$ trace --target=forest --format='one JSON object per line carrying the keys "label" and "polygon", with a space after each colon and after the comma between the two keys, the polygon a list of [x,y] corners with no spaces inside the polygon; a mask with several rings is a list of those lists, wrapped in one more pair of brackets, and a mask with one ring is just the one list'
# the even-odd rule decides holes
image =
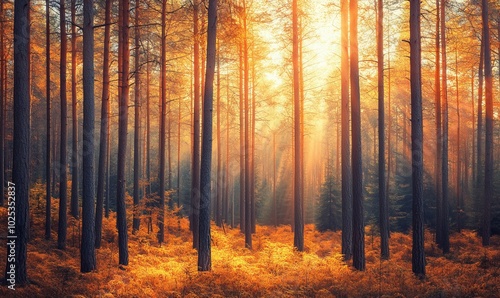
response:
{"label": "forest", "polygon": [[186,0],[0,0],[0,266],[6,270],[0,276],[0,297],[489,297],[500,294],[500,3],[496,0],[337,0]]}

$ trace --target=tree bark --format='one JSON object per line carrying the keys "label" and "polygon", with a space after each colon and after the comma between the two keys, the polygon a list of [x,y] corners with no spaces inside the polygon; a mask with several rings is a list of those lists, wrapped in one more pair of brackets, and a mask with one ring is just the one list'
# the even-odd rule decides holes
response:
{"label": "tree bark", "polygon": [[141,107],[140,88],[141,81],[140,78],[140,26],[139,22],[140,8],[140,1],[136,0],[135,7],[135,25],[134,29],[135,51],[135,56],[134,60],[135,68],[134,101],[134,181],[133,202],[134,206],[133,213],[133,233],[139,231],[140,223],[139,205],[140,199],[140,187],[139,182],[141,174],[140,162],[141,158],[140,147],[140,135],[141,131],[140,114]]}
{"label": "tree bark", "polygon": [[15,253],[14,262],[7,256],[5,275],[8,279],[10,275],[11,266],[15,266],[15,285],[23,285],[28,283],[26,266],[27,258],[27,248],[29,229],[29,164],[30,132],[30,92],[29,75],[30,65],[28,57],[30,54],[30,39],[29,14],[30,4],[28,0],[19,0],[14,2],[14,69],[13,73],[14,77],[14,109],[16,112],[13,117],[14,124],[13,145],[13,151],[17,154],[13,154],[12,185],[7,185],[15,188],[7,191],[14,191],[16,201],[15,236]]}
{"label": "tree bark", "polygon": [[197,0],[193,1],[193,31],[194,53],[194,97],[193,126],[194,124],[193,133],[193,149],[192,172],[191,207],[191,224],[193,235],[193,248],[198,249],[199,243],[199,220],[200,198],[200,117],[200,64],[199,60],[200,56],[200,45],[199,40],[200,36],[198,27],[199,27],[198,13],[199,11],[199,4]]}
{"label": "tree bark", "polygon": [[490,35],[488,22],[489,10],[487,0],[482,0],[482,14],[483,28],[484,50],[484,65],[485,87],[486,119],[485,128],[486,132],[485,145],[485,154],[484,187],[484,197],[482,223],[482,243],[484,247],[490,245],[491,221],[491,203],[493,196],[493,168],[494,164],[493,151],[493,98],[492,75],[491,50],[490,47]]}
{"label": "tree bark", "polygon": [[443,121],[442,166],[442,215],[441,219],[442,221],[441,226],[442,232],[441,247],[444,253],[448,253],[450,248],[449,239],[449,198],[448,159],[448,107],[447,84],[447,61],[446,38],[446,23],[445,25],[446,17],[445,13],[446,5],[446,0],[442,0],[441,7],[441,40],[442,50],[441,54],[442,58],[442,77],[442,89]]}
{"label": "tree bark", "polygon": [[126,217],[125,188],[126,184],[125,175],[125,167],[126,159],[128,116],[129,92],[129,59],[130,55],[129,44],[129,14],[130,0],[119,0],[119,10],[121,14],[119,25],[119,46],[121,49],[121,57],[119,57],[121,64],[119,68],[121,75],[119,82],[119,87],[120,91],[119,98],[119,124],[117,174],[117,204],[116,204],[119,253],[119,265],[128,265],[128,238]]}
{"label": "tree bark", "polygon": [[159,125],[160,129],[159,158],[159,199],[160,197],[159,206],[158,224],[159,228],[158,235],[158,240],[161,245],[164,241],[164,234],[165,202],[165,151],[166,135],[165,137],[166,129],[166,53],[166,12],[167,0],[162,0],[162,14],[161,18],[162,22],[161,45],[160,75],[160,115],[159,119],[160,121]]}
{"label": "tree bark", "polygon": [[198,261],[198,271],[207,271],[211,270],[211,249],[210,226],[210,221],[211,167],[212,145],[212,119],[213,97],[213,89],[216,49],[217,5],[217,0],[209,0],[208,15],[207,53],[206,77],[205,82],[203,124],[202,147],[200,182],[200,188],[201,192],[199,229],[200,235]]}
{"label": "tree bark", "polygon": [[302,203],[302,196],[301,198],[303,184],[301,185],[302,180],[301,163],[302,165],[301,146],[301,126],[300,121],[302,112],[300,108],[299,63],[298,58],[299,52],[298,11],[298,0],[292,0],[292,19],[293,41],[292,55],[293,71],[293,91],[294,113],[294,165],[294,247],[299,251],[304,251],[304,225]]}
{"label": "tree bark", "polygon": [[72,170],[72,176],[71,207],[71,213],[74,218],[79,218],[79,200],[78,202],[79,180],[78,167],[79,163],[78,152],[78,126],[77,103],[77,90],[76,65],[77,61],[76,42],[76,0],[71,0],[71,50],[72,66],[71,70],[72,76],[72,83],[71,87],[72,97],[72,134],[73,138],[72,143],[72,160],[71,164]]}
{"label": "tree bark", "polygon": [[240,203],[240,230],[243,234],[245,231],[245,180],[245,136],[244,132],[245,122],[244,101],[243,82],[243,46],[240,42],[239,49],[239,92],[240,96],[239,105],[239,113],[240,135]]}
{"label": "tree bark", "polygon": [[350,112],[349,105],[349,56],[348,51],[349,41],[348,36],[349,0],[341,0],[341,62],[341,141],[342,169],[341,173],[342,177],[342,253],[344,257],[344,261],[350,260],[352,255],[352,191],[350,151],[350,120],[349,116]]}
{"label": "tree bark", "polygon": [[385,170],[385,117],[384,94],[384,69],[383,36],[383,19],[384,15],[383,10],[383,0],[377,0],[377,48],[378,70],[378,133],[379,143],[378,160],[379,204],[379,215],[381,242],[381,259],[389,259],[389,223],[388,204],[386,191]]}
{"label": "tree bark", "polygon": [[65,16],[65,0],[60,0],[60,30],[61,34],[60,65],[60,94],[61,116],[60,147],[60,158],[59,165],[60,175],[59,179],[60,183],[59,215],[58,228],[58,249],[65,249],[66,245],[67,227],[67,149],[67,106],[66,83],[66,71],[67,65],[66,61],[67,51],[66,21]]}
{"label": "tree bark", "polygon": [[361,271],[365,270],[364,235],[363,189],[362,178],[362,160],[361,129],[360,100],[358,53],[358,36],[357,32],[358,14],[358,0],[350,0],[350,55],[351,59],[350,64],[351,91],[352,143],[352,169],[353,191],[353,264],[356,269]]}
{"label": "tree bark", "polygon": [[[95,247],[99,249],[101,245],[102,229],[103,208],[104,192],[104,186],[107,179],[105,178],[106,168],[109,162],[108,157],[109,130],[110,96],[110,75],[109,71],[110,59],[110,53],[109,49],[110,41],[110,36],[111,10],[112,0],[106,0],[105,9],[105,22],[103,63],[103,86],[102,95],[100,133],[99,161],[98,168],[97,191],[95,230]],[[106,205],[106,209],[108,209],[109,201]],[[106,197],[110,196],[106,191]]]}
{"label": "tree bark", "polygon": [[[51,84],[50,75],[50,5],[50,1],[46,0],[46,130],[46,160],[46,196],[45,239],[51,239],[51,160],[50,156],[51,150],[51,113],[50,82]],[[0,42],[0,58],[2,61],[0,65],[0,75],[2,76],[0,79],[0,113],[2,113],[2,126],[0,130],[0,150],[0,178],[1,186],[0,205],[3,205],[4,183],[4,121],[3,113],[4,109],[3,86],[3,57],[3,23],[0,32],[2,35]],[[0,1],[0,14],[1,22],[3,22],[3,1]]]}
{"label": "tree bark", "polygon": [[440,56],[440,0],[436,0],[436,24],[435,29],[436,33],[435,42],[435,69],[434,88],[436,116],[436,144],[435,167],[435,172],[436,206],[436,244],[441,245],[442,237],[442,231],[441,227],[442,219],[442,123],[441,118],[442,114],[441,109],[441,84],[440,77],[441,73]]}
{"label": "tree bark", "polygon": [[412,270],[414,274],[420,277],[425,276],[424,230],[423,203],[423,136],[421,74],[421,48],[420,17],[421,9],[419,0],[410,0],[410,73],[411,95],[411,121],[412,143],[412,227],[413,231],[412,238]]}
{"label": "tree bark", "polygon": [[81,273],[89,272],[96,269],[95,242],[95,221],[94,210],[95,206],[94,165],[94,122],[95,120],[94,107],[94,36],[93,17],[94,13],[92,0],[84,0],[83,5],[83,87],[84,92],[83,113],[83,158],[82,162],[83,174],[82,218],[81,262]]}

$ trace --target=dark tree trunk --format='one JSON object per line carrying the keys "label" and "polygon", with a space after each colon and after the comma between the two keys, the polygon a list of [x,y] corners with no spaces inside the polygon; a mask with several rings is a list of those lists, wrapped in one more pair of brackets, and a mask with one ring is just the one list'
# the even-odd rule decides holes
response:
{"label": "dark tree trunk", "polygon": [[[46,162],[46,196],[45,239],[51,239],[51,160],[50,156],[51,150],[51,113],[50,82],[51,84],[50,75],[50,1],[46,0],[46,129],[47,129],[46,133],[47,137],[46,142],[46,154],[45,158]],[[3,205],[4,171],[4,123],[2,122],[2,126],[0,130],[0,152],[0,180],[1,186],[0,205]],[[0,113],[2,113],[2,120],[4,122],[3,113],[4,108],[3,87],[3,28],[1,28],[0,33],[2,37],[0,41],[0,59],[2,59],[2,63],[0,66],[0,73],[2,77],[0,79]],[[3,1],[0,1],[0,15],[3,23]]]}
{"label": "dark tree trunk", "polygon": [[493,98],[492,75],[490,40],[490,35],[488,21],[488,0],[482,0],[482,14],[483,28],[484,50],[484,63],[485,87],[486,119],[485,128],[486,132],[485,145],[484,197],[482,223],[482,243],[484,247],[490,245],[491,221],[491,203],[493,196],[493,168],[494,164],[493,155]]}
{"label": "dark tree trunk", "polygon": [[216,56],[217,70],[217,75],[216,110],[217,125],[216,129],[217,147],[217,166],[216,189],[216,215],[215,220],[218,227],[222,226],[222,193],[223,189],[222,168],[222,151],[221,140],[220,123],[221,119],[220,114],[220,61],[220,51],[218,51]]}
{"label": "dark tree trunk", "polygon": [[134,181],[133,202],[134,206],[133,211],[133,232],[138,232],[140,225],[139,202],[140,200],[140,187],[139,183],[141,170],[140,165],[141,156],[140,151],[140,135],[141,131],[140,118],[141,101],[140,96],[140,83],[141,85],[140,76],[140,32],[139,28],[140,1],[136,0],[135,7],[135,25],[134,29],[135,49],[135,59],[134,57],[135,70],[134,99]]}
{"label": "dark tree trunk", "polygon": [[[109,49],[110,41],[110,36],[111,10],[112,0],[106,0],[105,13],[105,22],[103,63],[103,86],[102,95],[100,137],[99,160],[98,168],[97,191],[96,211],[95,232],[95,247],[100,248],[101,244],[104,190],[104,186],[107,181],[105,177],[107,171],[106,168],[109,162],[108,157],[109,135],[110,91],[110,75],[109,71],[110,59],[110,53]],[[106,209],[109,209],[109,202],[107,202]],[[109,197],[108,191],[105,197]]]}
{"label": "dark tree trunk", "polygon": [[149,52],[150,50],[149,45],[149,41],[146,53],[146,59],[147,63],[146,72],[146,151],[146,170],[147,188],[147,192],[148,196],[151,195],[151,165],[150,144],[151,142],[150,137],[151,133],[150,124],[150,81],[151,64],[149,60]]}
{"label": "dark tree trunk", "polygon": [[200,185],[201,193],[199,227],[200,236],[199,240],[198,271],[207,271],[211,270],[211,249],[210,226],[210,222],[211,166],[212,144],[212,117],[213,95],[214,70],[215,66],[216,44],[217,9],[217,0],[210,0],[208,10],[207,58],[204,99],[203,128]]}
{"label": "dark tree trunk", "polygon": [[96,269],[95,243],[95,221],[94,210],[95,206],[94,163],[94,123],[95,119],[94,106],[94,31],[93,18],[94,12],[92,0],[84,0],[83,6],[83,93],[83,157],[82,161],[83,175],[82,217],[81,263],[81,273],[89,272]]}
{"label": "dark tree trunk", "polygon": [[434,81],[435,85],[434,88],[435,92],[436,126],[436,144],[435,167],[435,172],[436,206],[436,243],[441,246],[442,236],[442,231],[441,227],[442,219],[442,166],[442,130],[441,115],[442,117],[441,108],[441,93],[440,70],[440,0],[436,0],[436,24],[435,29],[436,33],[435,42],[435,74]]}
{"label": "dark tree trunk", "polygon": [[193,248],[198,249],[199,243],[199,220],[200,198],[200,117],[200,64],[199,60],[200,56],[200,45],[199,40],[200,36],[198,28],[199,24],[198,16],[199,8],[199,4],[197,0],[195,0],[193,4],[193,29],[194,51],[194,97],[193,126],[194,124],[193,133],[193,149],[192,172],[191,207],[191,226],[193,234]]}
{"label": "dark tree trunk", "polygon": [[128,265],[128,238],[126,216],[125,189],[126,182],[125,179],[125,171],[127,139],[128,115],[129,89],[129,59],[130,55],[129,44],[129,14],[130,0],[120,0],[119,8],[121,15],[121,22],[119,22],[119,46],[121,49],[121,57],[118,57],[121,61],[119,72],[121,76],[119,84],[120,93],[119,100],[119,129],[117,173],[117,222],[119,251],[119,264],[124,265]]}
{"label": "dark tree trunk", "polygon": [[455,75],[456,93],[457,125],[457,161],[456,184],[456,199],[457,229],[460,234],[462,227],[462,216],[463,208],[461,204],[462,192],[466,185],[462,185],[462,176],[461,172],[462,163],[461,140],[461,134],[460,136],[461,128],[460,107],[459,90],[458,67],[458,46],[455,50]]}
{"label": "dark tree trunk", "polygon": [[166,141],[165,137],[166,129],[166,113],[167,115],[166,106],[166,54],[166,10],[167,0],[162,0],[162,26],[161,45],[160,80],[160,90],[161,94],[160,99],[160,125],[159,167],[159,195],[160,199],[159,206],[160,209],[158,217],[158,224],[159,228],[158,235],[158,240],[160,244],[164,242],[164,227],[165,205],[165,145]]}
{"label": "dark tree trunk", "polygon": [[292,0],[292,13],[293,47],[292,52],[293,74],[293,91],[294,113],[294,184],[294,247],[299,251],[304,251],[304,226],[302,202],[302,196],[301,198],[303,184],[301,185],[302,180],[301,163],[302,165],[301,146],[301,129],[300,121],[302,112],[300,108],[299,63],[298,59],[299,51],[298,12],[298,0]]}
{"label": "dark tree trunk", "polygon": [[361,271],[365,270],[364,233],[363,191],[362,176],[362,160],[361,129],[360,100],[358,53],[358,36],[357,32],[358,12],[358,0],[350,0],[350,55],[351,59],[350,64],[351,91],[352,143],[352,170],[353,192],[353,264],[356,269]]}
{"label": "dark tree trunk", "polygon": [[72,76],[72,83],[71,87],[72,97],[72,134],[73,138],[72,143],[72,163],[71,161],[72,176],[71,207],[71,213],[74,218],[79,218],[79,202],[78,198],[79,182],[78,166],[79,162],[78,157],[78,125],[77,102],[77,90],[76,65],[77,61],[76,42],[76,0],[72,0],[71,3],[71,50],[72,66],[71,70]]}
{"label": "dark tree trunk", "polygon": [[350,151],[349,104],[349,63],[348,44],[349,46],[348,34],[349,0],[342,0],[341,3],[341,64],[341,134],[342,176],[342,252],[345,261],[350,260],[352,255],[352,189]]}
{"label": "dark tree trunk", "polygon": [[441,234],[441,247],[444,253],[448,253],[450,248],[449,239],[449,205],[448,168],[448,107],[447,84],[447,65],[446,34],[446,26],[445,21],[446,17],[445,13],[446,5],[446,0],[442,0],[441,7],[441,25],[442,67],[442,95],[443,115],[442,164],[442,204],[441,211],[442,209],[441,226],[442,231]]}
{"label": "dark tree trunk", "polygon": [[[14,34],[15,38],[14,43],[14,112],[14,117],[13,152],[17,153],[13,155],[12,183],[7,185],[7,191],[14,191],[16,208],[15,217],[15,239],[9,239],[7,243],[14,243],[15,254],[14,261],[9,257],[7,257],[5,279],[9,285],[23,285],[28,283],[26,267],[27,257],[27,248],[29,228],[29,164],[30,132],[30,93],[29,74],[30,66],[28,57],[30,52],[29,46],[30,42],[29,14],[30,4],[28,0],[19,0],[14,2]],[[9,281],[12,273],[15,275],[15,281]],[[15,266],[13,270],[11,266]]]}
{"label": "dark tree trunk", "polygon": [[424,232],[423,183],[423,130],[422,107],[421,74],[421,44],[420,21],[420,0],[410,0],[410,73],[411,95],[411,121],[412,143],[412,225],[413,229],[412,260],[412,270],[414,274],[420,277],[425,276]]}
{"label": "dark tree trunk", "polygon": [[243,81],[244,85],[245,127],[244,141],[245,163],[245,247],[252,250],[251,221],[252,206],[251,203],[251,190],[250,167],[251,163],[250,156],[250,116],[249,109],[250,111],[249,100],[249,73],[248,40],[247,36],[248,32],[247,23],[246,1],[243,2],[244,7],[243,18],[243,54],[244,76]]}
{"label": "dark tree trunk", "polygon": [[379,150],[378,154],[379,196],[379,224],[381,239],[381,259],[389,259],[389,223],[388,204],[386,191],[385,170],[385,117],[384,94],[384,74],[383,41],[383,19],[384,15],[383,10],[383,0],[377,0],[377,47],[378,69],[378,126]]}
{"label": "dark tree trunk", "polygon": [[66,61],[67,51],[66,21],[65,16],[65,0],[60,0],[60,30],[61,34],[60,65],[60,98],[61,112],[60,151],[60,159],[59,163],[60,171],[59,183],[60,187],[59,196],[60,196],[59,203],[58,241],[58,249],[65,249],[66,245],[67,227],[67,152],[66,148],[67,144],[67,106],[66,83],[66,69],[67,65]]}

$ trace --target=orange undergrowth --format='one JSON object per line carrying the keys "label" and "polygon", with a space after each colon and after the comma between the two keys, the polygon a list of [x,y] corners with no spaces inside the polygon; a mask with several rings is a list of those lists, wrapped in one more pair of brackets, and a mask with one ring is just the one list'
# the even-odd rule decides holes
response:
{"label": "orange undergrowth", "polygon": [[[43,240],[43,214],[32,207],[32,237],[28,250],[28,272],[31,284],[25,287],[18,287],[14,292],[1,285],[0,297],[230,297],[349,297],[372,296],[401,297],[436,297],[443,296],[492,297],[498,295],[500,282],[500,237],[493,237],[491,247],[483,248],[475,233],[470,231],[453,234],[451,238],[452,253],[443,256],[433,243],[431,232],[426,232],[427,278],[420,280],[411,273],[411,236],[400,233],[393,233],[390,240],[391,248],[391,257],[389,261],[381,261],[379,257],[379,240],[367,227],[366,244],[366,272],[358,272],[342,261],[340,253],[341,232],[317,232],[311,224],[305,227],[305,252],[301,253],[293,250],[293,234],[287,226],[273,227],[257,226],[257,231],[253,238],[253,250],[244,249],[244,238],[237,229],[212,227],[212,271],[203,273],[197,271],[197,253],[191,246],[191,236],[187,219],[170,218],[167,223],[169,233],[164,244],[160,247],[156,242],[155,233],[148,234],[144,221],[138,235],[129,235],[130,262],[128,266],[118,266],[117,234],[115,228],[115,214],[104,220],[103,247],[97,251],[98,271],[82,275],[79,271],[78,224],[75,220],[69,220],[67,249],[63,251],[56,249],[56,240]],[[6,214],[5,208],[0,208],[0,225],[5,226]],[[4,264],[6,250],[2,248],[0,254],[0,264]],[[54,231],[53,239],[58,238]]]}

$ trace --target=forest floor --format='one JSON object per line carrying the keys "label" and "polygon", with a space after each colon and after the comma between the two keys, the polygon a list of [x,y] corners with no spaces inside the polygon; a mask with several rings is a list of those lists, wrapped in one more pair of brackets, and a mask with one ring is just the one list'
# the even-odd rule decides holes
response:
{"label": "forest floor", "polygon": [[[288,226],[273,227],[257,226],[257,231],[253,238],[253,250],[244,249],[244,238],[238,229],[212,227],[212,271],[203,273],[197,272],[197,253],[192,247],[187,219],[169,218],[166,242],[161,247],[157,244],[155,232],[148,234],[144,225],[138,235],[129,235],[129,266],[118,266],[117,234],[115,230],[116,217],[113,213],[103,224],[103,247],[96,251],[98,271],[81,275],[79,269],[80,259],[77,221],[69,219],[67,248],[63,251],[56,248],[57,234],[53,232],[53,240],[44,240],[42,205],[32,206],[31,240],[28,247],[28,273],[31,285],[10,290],[5,286],[0,286],[0,297],[381,297],[498,297],[500,290],[500,237],[494,236],[490,247],[483,248],[478,237],[471,230],[451,235],[451,253],[443,255],[433,243],[433,235],[427,231],[426,236],[427,277],[421,280],[413,276],[411,269],[411,235],[392,233],[390,240],[390,261],[381,261],[379,257],[379,240],[367,227],[366,244],[366,272],[358,272],[350,265],[343,262],[340,254],[341,232],[317,232],[312,224],[305,227],[305,252],[300,253],[293,250],[293,234]],[[0,250],[0,267],[2,271],[7,257],[4,243]],[[6,208],[0,208],[0,227],[6,227]],[[53,227],[57,227],[55,208]]]}

